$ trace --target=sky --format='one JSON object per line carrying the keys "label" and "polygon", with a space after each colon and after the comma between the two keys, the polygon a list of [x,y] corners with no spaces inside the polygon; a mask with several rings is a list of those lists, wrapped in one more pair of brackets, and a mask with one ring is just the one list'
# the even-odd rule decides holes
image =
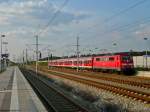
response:
{"label": "sky", "polygon": [[[0,30],[1,34],[6,36],[1,40],[8,43],[7,47],[8,51],[3,44],[3,53],[8,52],[11,59],[15,58],[20,60],[23,56],[23,50],[28,49],[28,55],[31,59],[35,57],[35,36],[38,35],[39,39],[39,49],[42,53],[42,57],[47,56],[47,49],[50,49],[50,52],[57,56],[74,55],[76,51],[76,38],[79,37],[79,48],[81,54],[93,53],[116,52],[131,51],[129,50],[137,51],[150,50],[150,13],[150,0],[0,0]],[[116,42],[116,46],[112,45]],[[148,40],[144,40],[145,37]]]}

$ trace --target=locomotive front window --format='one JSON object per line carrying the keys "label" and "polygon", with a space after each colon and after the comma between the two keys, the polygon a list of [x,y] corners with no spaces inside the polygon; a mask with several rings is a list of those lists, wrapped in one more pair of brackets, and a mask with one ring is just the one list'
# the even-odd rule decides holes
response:
{"label": "locomotive front window", "polygon": [[129,56],[123,56],[122,59],[123,61],[127,61],[131,60],[131,57]]}

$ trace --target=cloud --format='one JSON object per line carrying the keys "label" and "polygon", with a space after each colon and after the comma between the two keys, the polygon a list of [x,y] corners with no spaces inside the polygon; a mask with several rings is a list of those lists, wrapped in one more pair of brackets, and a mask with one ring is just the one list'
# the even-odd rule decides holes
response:
{"label": "cloud", "polygon": [[[12,26],[14,21],[15,26],[18,21],[18,18],[20,22],[17,24],[21,24],[22,21],[22,24],[26,23],[26,24],[30,23],[31,20],[33,24],[40,24],[41,26],[45,26],[47,23],[52,17],[56,13],[57,9],[54,5],[46,0],[29,0],[25,1],[25,0],[19,2],[17,1],[12,2],[11,0],[8,2],[4,2],[1,4],[0,5],[0,16],[2,16],[4,15],[6,19],[9,19],[12,24]],[[58,17],[54,21],[52,25],[65,24],[70,22],[76,19],[77,20],[83,19],[89,16],[89,15],[81,13],[78,14],[76,13],[67,12],[62,10],[61,12],[60,10]],[[8,20],[7,22],[9,22]],[[1,23],[3,23],[2,21]]]}
{"label": "cloud", "polygon": [[132,32],[133,36],[134,37],[138,39],[142,39],[146,37],[149,37],[150,33],[150,28],[149,24],[145,25],[147,24],[142,24],[141,26],[140,24],[136,30]]}
{"label": "cloud", "polygon": [[[19,54],[25,45],[25,44],[30,42],[33,43],[35,34],[37,34],[39,30],[45,26],[56,12],[59,9],[54,4],[47,0],[6,0],[4,1],[0,1],[0,24],[2,27],[0,28],[1,32],[1,33],[5,34],[8,39],[9,45],[11,51],[9,52],[14,53],[15,51],[18,56]],[[65,36],[68,31],[69,36],[73,34],[71,33],[74,29],[75,25],[75,21],[79,22],[88,18],[90,18],[91,15],[88,13],[80,11],[72,12],[74,11],[65,10],[61,10],[58,15],[53,22],[46,32],[44,32],[45,36],[42,41],[44,41],[44,39],[47,43],[52,38],[53,42],[52,43],[56,40],[54,39],[57,38],[61,39],[56,41],[58,42],[62,41],[63,38],[66,39]],[[58,34],[62,33],[62,39]],[[72,29],[68,30],[68,28],[69,27]],[[19,44],[15,43],[19,42]],[[56,38],[53,38],[51,37],[55,37]]]}

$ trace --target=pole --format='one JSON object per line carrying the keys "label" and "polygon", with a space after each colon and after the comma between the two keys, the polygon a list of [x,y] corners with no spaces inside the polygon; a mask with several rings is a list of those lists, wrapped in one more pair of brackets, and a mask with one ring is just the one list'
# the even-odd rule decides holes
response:
{"label": "pole", "polygon": [[79,37],[77,37],[77,46],[76,44],[77,48],[77,73],[79,70]]}
{"label": "pole", "polygon": [[146,70],[148,68],[147,57],[147,48],[146,51]]}
{"label": "pole", "polygon": [[24,49],[23,51],[23,68],[24,66]]}
{"label": "pole", "polygon": [[34,51],[33,54],[33,64],[35,60],[34,59]]}
{"label": "pole", "polygon": [[26,64],[28,64],[28,52],[26,47]]}
{"label": "pole", "polygon": [[37,76],[38,68],[38,34],[36,37],[36,74]]}
{"label": "pole", "polygon": [[3,63],[2,56],[2,35],[1,37],[1,72],[2,70]]}
{"label": "pole", "polygon": [[115,51],[116,49],[117,43],[113,43],[114,48],[114,51],[112,53],[114,56],[115,52],[116,52],[118,51]]}
{"label": "pole", "polygon": [[50,58],[49,60],[50,54],[50,50],[48,48],[48,64],[47,62],[48,66],[48,70],[49,68],[49,62]]}
{"label": "pole", "polygon": [[51,52],[51,70],[52,68],[52,64],[53,54]]}
{"label": "pole", "polygon": [[[146,61],[145,64],[147,65],[145,66],[147,70],[148,67],[147,62],[147,48],[145,53],[146,55],[146,59],[145,57]],[[145,37],[144,39],[147,43],[148,38]]]}
{"label": "pole", "polygon": [[2,41],[2,37],[5,37],[5,35],[1,35],[1,72],[3,68],[3,64],[2,51],[2,46],[3,48],[2,43],[3,45]]}

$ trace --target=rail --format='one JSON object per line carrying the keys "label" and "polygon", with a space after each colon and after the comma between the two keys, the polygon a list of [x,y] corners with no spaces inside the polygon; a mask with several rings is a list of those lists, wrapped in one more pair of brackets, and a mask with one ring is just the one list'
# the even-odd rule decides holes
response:
{"label": "rail", "polygon": [[44,101],[45,104],[48,110],[48,111],[55,112],[63,112],[61,111],[66,112],[87,112],[87,110],[78,104],[77,104],[70,99],[62,93],[50,85],[48,83],[45,79],[38,75],[39,76],[35,75],[35,73],[34,72],[30,72],[24,69],[21,69],[21,70],[27,79],[40,95]]}

